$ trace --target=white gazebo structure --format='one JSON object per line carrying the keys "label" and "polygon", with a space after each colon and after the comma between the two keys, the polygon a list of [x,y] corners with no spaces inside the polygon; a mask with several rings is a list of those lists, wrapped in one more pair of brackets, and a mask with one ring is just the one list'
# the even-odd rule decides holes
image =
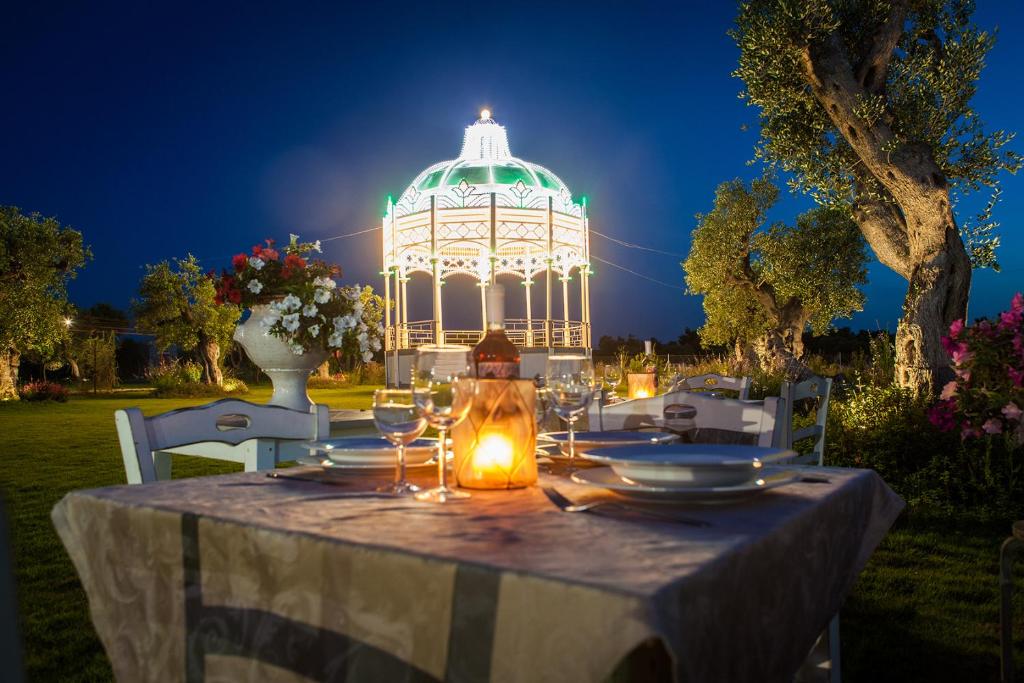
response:
{"label": "white gazebo structure", "polygon": [[[513,276],[522,283],[526,318],[506,320],[506,333],[522,351],[524,378],[543,371],[543,361],[552,351],[590,351],[589,261],[590,251],[586,198],[576,202],[560,178],[544,167],[511,156],[505,129],[485,109],[478,120],[466,128],[461,154],[456,159],[435,164],[422,171],[395,202],[389,199],[383,222],[383,273],[385,277],[385,345],[390,377],[405,377],[414,347],[427,343],[477,343],[486,329],[483,285],[496,282],[498,275]],[[442,286],[447,279],[459,275],[474,279],[480,287],[480,324],[472,329],[446,329]],[[431,285],[431,318],[410,320],[407,292],[414,273],[423,273],[422,283]],[[536,283],[544,287],[541,315],[537,315],[533,292]],[[578,308],[572,305],[570,292],[573,271],[577,272]],[[561,312],[553,310],[553,289],[561,284]],[[518,294],[510,288],[506,297],[510,302]],[[461,309],[477,304],[464,301],[458,304]]]}

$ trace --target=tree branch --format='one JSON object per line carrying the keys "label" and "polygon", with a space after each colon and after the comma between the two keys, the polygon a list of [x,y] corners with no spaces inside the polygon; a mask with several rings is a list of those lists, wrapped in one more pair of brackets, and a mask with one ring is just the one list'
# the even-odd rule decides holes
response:
{"label": "tree branch", "polygon": [[897,0],[893,2],[888,16],[873,37],[870,48],[864,56],[856,70],[856,79],[867,93],[876,94],[883,92],[885,87],[889,62],[902,34],[907,10],[907,0]]}
{"label": "tree branch", "polygon": [[858,179],[855,185],[855,194],[852,209],[854,219],[879,261],[908,280],[911,276],[907,230],[905,220],[899,209],[895,204],[869,192],[863,179]]}

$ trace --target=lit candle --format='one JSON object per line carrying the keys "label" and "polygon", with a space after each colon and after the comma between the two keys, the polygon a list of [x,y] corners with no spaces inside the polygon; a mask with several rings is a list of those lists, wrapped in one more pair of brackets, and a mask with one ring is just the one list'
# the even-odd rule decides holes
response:
{"label": "lit candle", "polygon": [[514,446],[510,439],[498,433],[491,433],[483,436],[475,449],[473,457],[473,471],[475,477],[481,478],[489,472],[499,472],[506,476],[511,470],[514,459]]}

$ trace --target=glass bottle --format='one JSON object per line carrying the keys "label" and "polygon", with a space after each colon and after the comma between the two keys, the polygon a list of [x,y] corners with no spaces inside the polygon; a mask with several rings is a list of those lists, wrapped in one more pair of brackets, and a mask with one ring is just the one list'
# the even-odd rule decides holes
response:
{"label": "glass bottle", "polygon": [[508,338],[504,330],[504,287],[493,283],[485,288],[487,316],[487,333],[473,350],[473,359],[477,378],[485,379],[506,379],[519,378],[520,364],[520,351]]}

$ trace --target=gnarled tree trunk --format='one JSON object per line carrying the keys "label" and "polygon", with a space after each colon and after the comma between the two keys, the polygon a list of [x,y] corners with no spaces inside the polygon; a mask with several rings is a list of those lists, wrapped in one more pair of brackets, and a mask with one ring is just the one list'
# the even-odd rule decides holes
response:
{"label": "gnarled tree trunk", "polygon": [[223,386],[223,374],[219,366],[220,348],[218,342],[214,339],[205,335],[201,335],[198,348],[204,367],[204,381],[208,384],[213,384],[219,386]]}
{"label": "gnarled tree trunk", "polygon": [[946,179],[929,146],[900,140],[892,128],[892,116],[886,111],[871,121],[858,115],[861,103],[884,94],[890,59],[902,34],[907,2],[892,2],[889,20],[878,30],[863,61],[855,66],[851,63],[839,36],[834,33],[803,49],[803,68],[812,92],[859,160],[854,197],[853,215],[864,236],[880,261],[908,280],[908,289],[897,333],[896,352],[896,382],[918,392],[930,392],[949,370],[949,359],[940,345],[940,338],[953,320],[965,318],[971,278],[971,265],[952,214]]}
{"label": "gnarled tree trunk", "polygon": [[0,400],[19,400],[19,396],[17,390],[17,377],[20,358],[18,354],[10,350],[6,350],[0,353]]}

